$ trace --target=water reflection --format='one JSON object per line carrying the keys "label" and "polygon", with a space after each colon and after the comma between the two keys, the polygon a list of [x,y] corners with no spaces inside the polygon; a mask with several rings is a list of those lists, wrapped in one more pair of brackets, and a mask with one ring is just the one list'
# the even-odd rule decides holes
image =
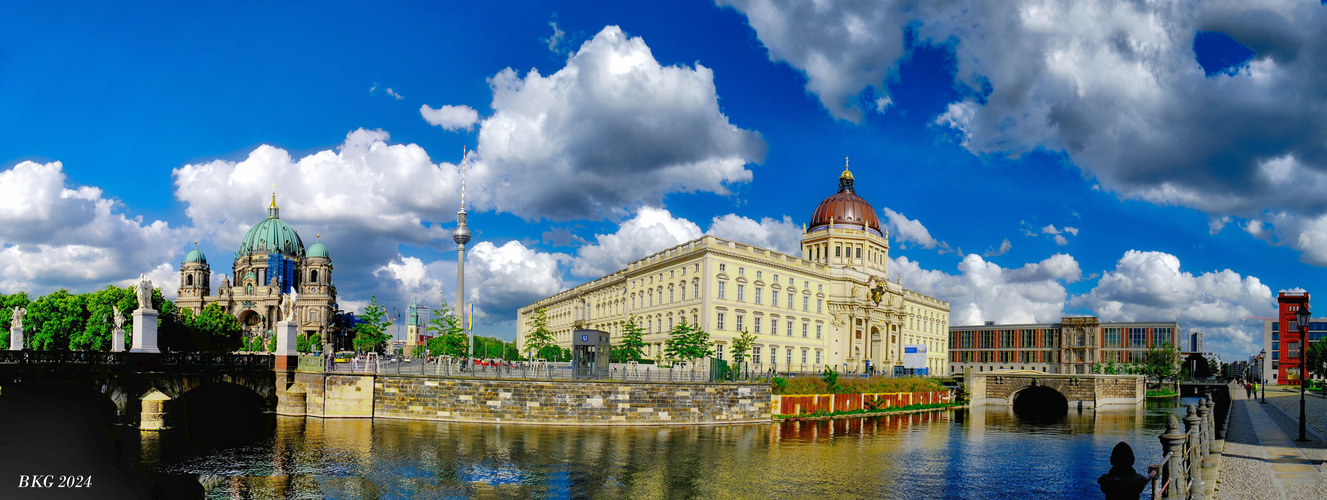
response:
{"label": "water reflection", "polygon": [[1141,468],[1160,457],[1159,436],[1169,413],[1183,411],[1176,402],[1082,411],[1072,410],[1054,421],[1030,421],[1003,407],[839,420],[732,426],[600,428],[276,417],[272,434],[246,444],[205,450],[165,447],[153,452],[144,441],[144,462],[157,472],[198,477],[212,498],[603,497],[684,498],[779,497],[965,498],[1098,497],[1096,478],[1107,470],[1110,448],[1123,439],[1133,446]]}

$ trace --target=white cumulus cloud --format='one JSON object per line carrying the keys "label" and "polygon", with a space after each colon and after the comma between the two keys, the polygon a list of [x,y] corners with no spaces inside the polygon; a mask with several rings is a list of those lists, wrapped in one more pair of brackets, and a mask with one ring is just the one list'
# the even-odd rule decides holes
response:
{"label": "white cumulus cloud", "polygon": [[426,104],[420,107],[421,116],[430,124],[450,131],[463,130],[472,130],[474,126],[479,120],[478,111],[466,105],[445,105],[435,109]]}
{"label": "white cumulus cloud", "polygon": [[903,287],[951,302],[951,325],[979,325],[986,321],[994,321],[998,324],[1052,322],[1060,319],[1068,297],[1064,284],[1079,281],[1083,276],[1076,260],[1067,254],[1056,254],[1040,262],[1026,264],[1020,268],[1005,268],[985,260],[981,256],[970,254],[963,258],[958,267],[958,274],[950,274],[943,271],[922,269],[918,263],[902,256],[891,259],[891,269],[902,276]]}
{"label": "white cumulus cloud", "polygon": [[665,209],[641,208],[634,218],[623,222],[614,234],[595,234],[595,243],[583,246],[578,250],[571,271],[576,276],[596,278],[622,269],[628,263],[645,256],[697,238],[703,234],[698,225],[683,218],[675,218]]}
{"label": "white cumulus cloud", "polygon": [[528,219],[564,220],[594,218],[631,211],[640,206],[661,206],[663,195],[676,192],[711,192],[728,195],[730,184],[751,181],[752,173],[745,165],[763,161],[767,146],[758,133],[736,127],[720,112],[712,69],[697,64],[693,67],[660,65],[642,38],[630,38],[617,27],[609,25],[568,58],[564,68],[546,77],[532,69],[523,77],[508,67],[488,80],[493,93],[493,114],[481,121],[473,170],[476,206],[509,212]]}
{"label": "white cumulus cloud", "polygon": [[786,215],[780,220],[764,217],[759,221],[734,214],[728,214],[713,218],[707,233],[719,237],[749,244],[795,256],[801,256],[801,248],[802,228],[792,221],[791,217]]}

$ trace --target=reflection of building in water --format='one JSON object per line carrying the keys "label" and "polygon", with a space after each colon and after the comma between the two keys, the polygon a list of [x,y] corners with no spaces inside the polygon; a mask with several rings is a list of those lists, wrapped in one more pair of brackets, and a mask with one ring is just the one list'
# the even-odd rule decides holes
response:
{"label": "reflection of building in water", "polygon": [[1060,323],[1003,325],[950,326],[949,333],[950,374],[960,373],[967,369],[977,372],[1000,370],[1035,370],[1047,373],[1088,374],[1094,365],[1106,363],[1125,364],[1141,362],[1147,351],[1157,344],[1169,344],[1178,348],[1180,332],[1177,322],[1099,322],[1097,317],[1064,317]]}
{"label": "reflection of building in water", "polygon": [[519,309],[517,343],[523,347],[536,311],[546,310],[549,327],[560,347],[571,349],[573,330],[585,328],[610,332],[614,344],[620,341],[623,326],[632,316],[645,333],[646,358],[661,359],[670,333],[679,323],[697,324],[711,336],[717,359],[731,359],[732,340],[744,330],[756,335],[749,358],[757,368],[800,371],[820,371],[827,366],[861,372],[869,365],[892,374],[892,366],[902,366],[903,344],[928,345],[927,365],[934,374],[946,373],[945,340],[949,303],[903,288],[899,281],[888,282],[889,242],[873,207],[855,193],[855,176],[844,167],[837,192],[820,202],[801,236],[800,255],[790,255],[708,235],[629,263],[623,269]]}

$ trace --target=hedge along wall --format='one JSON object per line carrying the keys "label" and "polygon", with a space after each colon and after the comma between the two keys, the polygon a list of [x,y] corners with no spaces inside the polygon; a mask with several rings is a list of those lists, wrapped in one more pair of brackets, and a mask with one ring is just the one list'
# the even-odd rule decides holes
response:
{"label": "hedge along wall", "polygon": [[881,401],[879,408],[893,408],[919,404],[952,403],[952,393],[948,391],[929,391],[927,392],[899,393],[791,395],[775,395],[777,413],[783,415],[808,415],[820,412],[844,412],[864,409],[866,401],[873,398]]}

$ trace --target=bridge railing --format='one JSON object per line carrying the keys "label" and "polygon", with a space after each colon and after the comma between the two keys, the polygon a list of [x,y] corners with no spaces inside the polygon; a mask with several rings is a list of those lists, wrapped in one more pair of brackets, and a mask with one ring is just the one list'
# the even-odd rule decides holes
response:
{"label": "bridge railing", "polygon": [[217,353],[142,353],[85,351],[31,350],[21,351],[0,351],[0,365],[58,366],[63,365],[104,366],[108,367],[123,366],[133,366],[139,368],[172,367],[186,367],[196,369],[232,369],[241,368],[274,369],[274,358],[270,355],[227,354]]}

